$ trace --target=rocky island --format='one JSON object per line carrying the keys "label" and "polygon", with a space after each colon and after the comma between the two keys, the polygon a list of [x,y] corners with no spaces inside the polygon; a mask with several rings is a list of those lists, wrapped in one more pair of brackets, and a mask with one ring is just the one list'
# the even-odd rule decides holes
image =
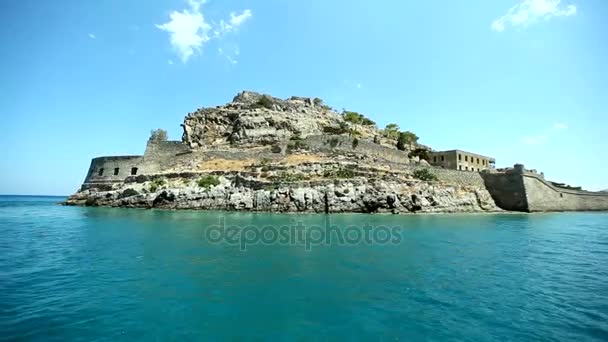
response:
{"label": "rocky island", "polygon": [[[345,212],[378,213],[496,212],[504,210],[530,211],[571,210],[608,210],[608,194],[588,192],[561,184],[544,181],[543,175],[516,165],[513,169],[495,170],[494,159],[457,150],[438,152],[418,143],[416,135],[410,132],[400,132],[397,125],[389,125],[384,129],[378,129],[372,120],[359,113],[347,111],[339,113],[327,106],[318,98],[292,97],[284,100],[245,90],[226,105],[199,109],[184,117],[182,141],[168,141],[164,130],[153,131],[143,156],[114,156],[93,158],[82,188],[64,203],[70,205],[146,208],[335,213]],[[534,194],[538,194],[539,201],[533,201]]]}

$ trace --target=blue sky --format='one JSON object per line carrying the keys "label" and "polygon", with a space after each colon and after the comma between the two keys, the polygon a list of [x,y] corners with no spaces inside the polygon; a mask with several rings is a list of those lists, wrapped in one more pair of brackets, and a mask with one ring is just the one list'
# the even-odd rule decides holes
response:
{"label": "blue sky", "polygon": [[0,149],[0,194],[71,194],[84,179],[91,158],[106,155],[142,154],[151,128],[166,128],[171,139],[180,139],[183,116],[197,108],[228,103],[237,92],[245,89],[269,93],[280,98],[295,95],[323,98],[330,106],[363,112],[381,125],[393,122],[420,135],[420,141],[438,150],[457,148],[495,157],[499,168],[519,162],[545,172],[548,178],[596,190],[608,188],[606,151],[608,147],[608,1],[594,0],[336,1],[235,0],[198,2],[178,1],[52,1],[22,0],[0,2],[1,37],[0,70]]}

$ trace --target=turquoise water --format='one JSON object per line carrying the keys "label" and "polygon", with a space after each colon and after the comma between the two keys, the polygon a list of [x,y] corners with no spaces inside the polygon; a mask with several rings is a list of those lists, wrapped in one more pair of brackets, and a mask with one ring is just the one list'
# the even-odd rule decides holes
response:
{"label": "turquoise water", "polygon": [[[608,341],[608,213],[403,216],[359,215],[289,215],[156,211],[55,206],[60,198],[28,197],[0,197],[0,338],[27,340],[216,340],[231,339],[258,340],[444,340],[489,341],[519,340]],[[334,225],[342,228],[365,225],[398,227],[401,239],[398,243],[316,244],[307,249],[302,241],[249,244],[245,251],[237,244],[210,242],[210,226],[217,225],[221,216],[226,225],[280,226],[297,222],[306,227]]]}

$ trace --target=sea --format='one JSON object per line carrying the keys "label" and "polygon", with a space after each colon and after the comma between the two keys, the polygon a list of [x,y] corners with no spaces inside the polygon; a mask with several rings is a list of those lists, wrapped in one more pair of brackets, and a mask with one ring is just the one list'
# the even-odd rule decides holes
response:
{"label": "sea", "polygon": [[252,340],[261,341],[362,341],[608,341],[608,213],[389,215],[349,214],[284,214],[155,210],[61,206],[62,197],[0,196],[0,340],[13,341],[192,341]]}

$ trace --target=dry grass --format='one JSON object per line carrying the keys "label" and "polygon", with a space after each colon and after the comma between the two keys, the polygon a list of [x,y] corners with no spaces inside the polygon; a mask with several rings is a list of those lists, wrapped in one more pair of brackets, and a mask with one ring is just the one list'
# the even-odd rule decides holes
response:
{"label": "dry grass", "polygon": [[198,164],[198,170],[203,171],[244,171],[250,166],[256,163],[256,161],[252,159],[237,160],[221,159],[216,159],[208,160]]}

